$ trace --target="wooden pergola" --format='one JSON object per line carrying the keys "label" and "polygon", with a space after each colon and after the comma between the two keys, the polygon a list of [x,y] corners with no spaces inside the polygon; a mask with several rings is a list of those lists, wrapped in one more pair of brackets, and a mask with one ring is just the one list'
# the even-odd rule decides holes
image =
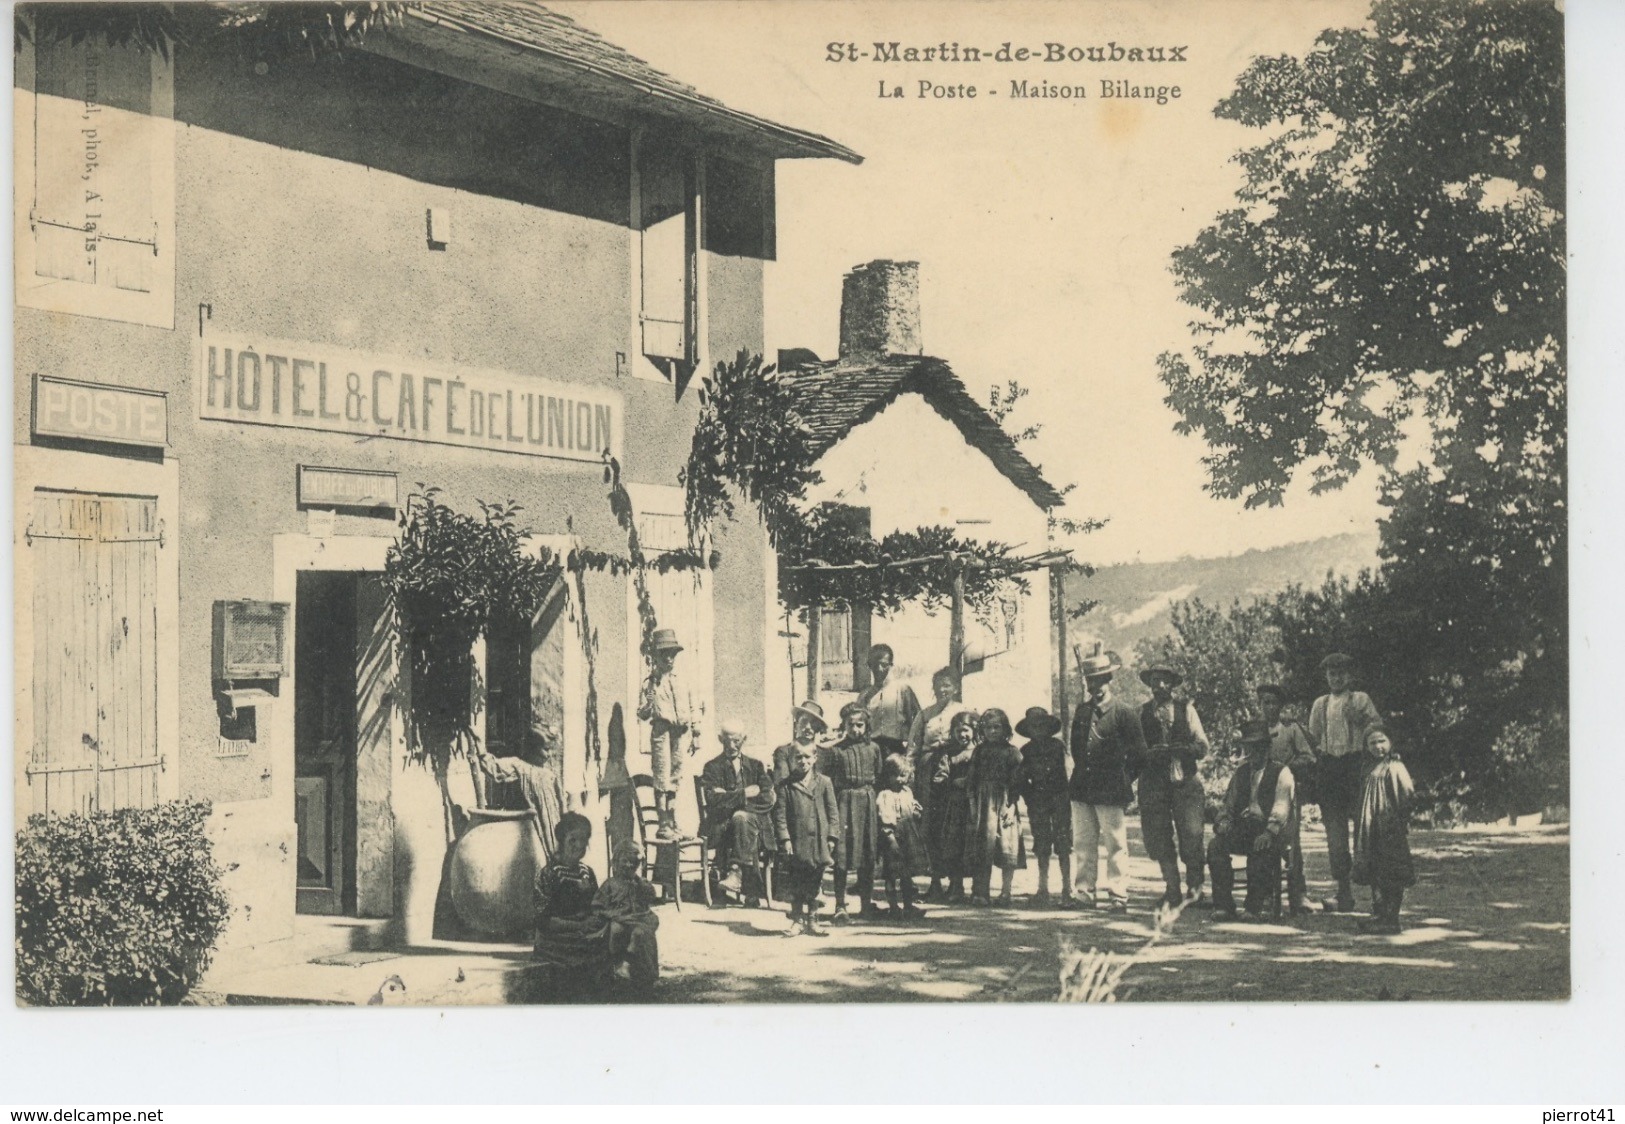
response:
{"label": "wooden pergola", "polygon": [[[1008,556],[990,560],[968,552],[939,554],[873,563],[830,564],[815,558],[803,564],[783,567],[788,574],[815,572],[822,575],[869,572],[945,563],[951,567],[952,576],[948,666],[961,681],[965,672],[966,654],[964,613],[966,597],[965,574],[970,570],[986,571],[996,578],[1013,577],[1043,569],[1059,569],[1072,561],[1071,550],[1049,549],[1032,554]],[[817,700],[821,688],[821,603],[806,605],[808,624],[807,698]]]}

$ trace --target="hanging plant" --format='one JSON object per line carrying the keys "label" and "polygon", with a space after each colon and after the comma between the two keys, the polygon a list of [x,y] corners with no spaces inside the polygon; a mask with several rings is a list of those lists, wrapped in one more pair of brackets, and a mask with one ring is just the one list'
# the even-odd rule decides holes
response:
{"label": "hanging plant", "polygon": [[810,487],[820,483],[812,432],[796,409],[796,397],[771,365],[763,366],[762,357],[741,350],[732,363],[718,363],[712,375],[703,379],[698,394],[701,409],[692,438],[690,455],[681,477],[685,490],[686,519],[691,542],[702,542],[711,522],[736,515],[730,489],[735,488],[755,506],[775,548],[790,539],[802,517],[798,507]]}
{"label": "hanging plant", "polygon": [[465,755],[474,742],[472,701],[476,685],[472,651],[475,641],[487,635],[493,622],[533,619],[548,592],[562,576],[562,565],[549,551],[534,555],[522,549],[525,535],[516,524],[519,505],[479,502],[479,517],[457,511],[439,501],[440,489],[419,484],[401,518],[399,539],[388,549],[383,579],[412,671],[412,702],[409,726],[410,757],[414,762],[431,766],[446,803],[448,838],[454,834],[447,781],[451,760]]}

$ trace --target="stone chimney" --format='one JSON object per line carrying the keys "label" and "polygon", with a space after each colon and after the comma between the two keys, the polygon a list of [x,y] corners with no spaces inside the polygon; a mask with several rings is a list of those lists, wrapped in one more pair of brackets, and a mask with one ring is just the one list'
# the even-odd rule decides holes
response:
{"label": "stone chimney", "polygon": [[840,324],[840,359],[874,358],[890,354],[919,355],[923,353],[920,330],[919,263],[876,260],[856,267],[845,276],[843,283]]}

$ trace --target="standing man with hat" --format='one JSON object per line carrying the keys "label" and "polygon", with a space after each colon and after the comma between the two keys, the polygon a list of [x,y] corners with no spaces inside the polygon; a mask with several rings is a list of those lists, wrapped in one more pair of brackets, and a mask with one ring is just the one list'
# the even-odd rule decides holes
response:
{"label": "standing man with hat", "polygon": [[776,784],[784,782],[794,773],[800,750],[804,747],[816,754],[818,741],[827,732],[828,726],[821,704],[810,700],[792,709],[792,741],[776,748],[773,753],[773,773]]}
{"label": "standing man with hat", "polygon": [[659,822],[656,839],[668,842],[681,838],[675,815],[675,800],[682,774],[684,757],[697,751],[701,733],[699,708],[675,671],[676,656],[684,650],[674,629],[664,628],[653,631],[649,647],[651,671],[643,686],[637,717],[649,725],[652,769]]}
{"label": "standing man with hat", "polygon": [[1328,912],[1351,912],[1355,905],[1351,882],[1352,864],[1350,845],[1352,823],[1358,816],[1362,790],[1362,754],[1369,730],[1382,724],[1382,717],[1370,698],[1363,692],[1352,690],[1353,660],[1343,653],[1331,653],[1321,663],[1330,691],[1316,699],[1310,713],[1308,733],[1318,756],[1317,786],[1332,875],[1337,884],[1336,897],[1324,899],[1323,906]]}
{"label": "standing man with hat", "polygon": [[[1140,719],[1147,748],[1146,764],[1137,783],[1142,832],[1148,854],[1160,866],[1165,882],[1164,904],[1172,907],[1202,900],[1205,862],[1203,848],[1205,795],[1198,772],[1198,760],[1208,753],[1210,746],[1198,713],[1190,700],[1174,700],[1173,692],[1183,677],[1170,667],[1158,666],[1141,670],[1139,679],[1151,689],[1154,697],[1141,708]],[[1182,859],[1186,874],[1186,894],[1181,897],[1179,865]]]}
{"label": "standing man with hat", "polygon": [[1142,726],[1135,710],[1115,697],[1110,684],[1121,664],[1115,653],[1097,653],[1078,662],[1086,694],[1074,713],[1071,735],[1073,770],[1070,785],[1074,842],[1076,887],[1083,907],[1094,908],[1099,869],[1101,840],[1105,838],[1107,907],[1115,913],[1127,911],[1126,873],[1123,865],[1127,847],[1125,811],[1133,796],[1132,785],[1146,753]]}
{"label": "standing man with hat", "polygon": [[1291,768],[1275,762],[1270,753],[1270,733],[1261,721],[1247,722],[1236,736],[1248,755],[1232,776],[1215,825],[1214,840],[1209,852],[1216,919],[1233,920],[1236,916],[1231,855],[1247,855],[1247,889],[1246,908],[1249,920],[1257,920],[1272,905],[1282,849],[1295,827],[1295,784]]}

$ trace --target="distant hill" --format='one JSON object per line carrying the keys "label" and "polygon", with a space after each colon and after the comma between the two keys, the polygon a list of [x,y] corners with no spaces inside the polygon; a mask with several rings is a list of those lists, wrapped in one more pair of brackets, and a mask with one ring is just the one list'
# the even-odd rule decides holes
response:
{"label": "distant hill", "polygon": [[1218,606],[1269,595],[1291,584],[1319,585],[1330,572],[1350,576],[1377,563],[1378,536],[1375,532],[1352,533],[1222,558],[1185,558],[1164,562],[1124,564],[1101,568],[1092,578],[1074,574],[1066,580],[1067,605],[1089,598],[1101,603],[1084,618],[1068,623],[1069,636],[1075,644],[1100,640],[1106,648],[1128,657],[1139,640],[1164,635],[1170,630],[1170,606],[1192,596]]}

